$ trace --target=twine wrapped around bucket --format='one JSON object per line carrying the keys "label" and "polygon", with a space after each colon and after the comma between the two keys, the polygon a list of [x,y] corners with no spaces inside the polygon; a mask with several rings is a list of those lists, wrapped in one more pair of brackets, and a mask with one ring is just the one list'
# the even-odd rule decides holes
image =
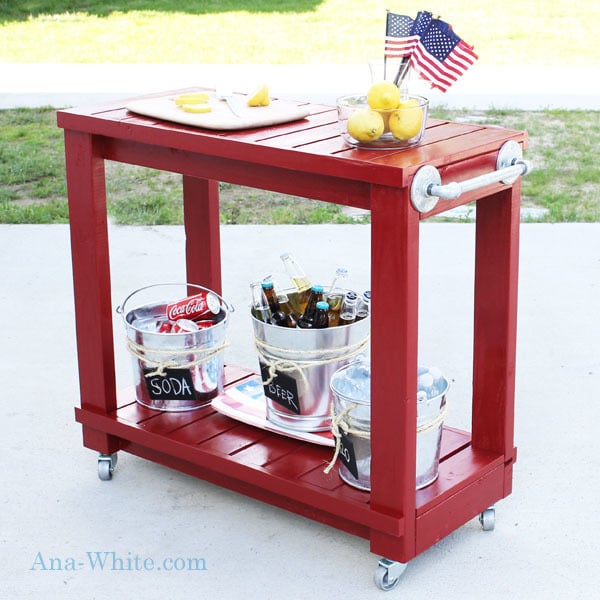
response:
{"label": "twine wrapped around bucket", "polygon": [[[369,341],[369,334],[366,337],[353,344],[318,350],[314,349],[308,350],[289,349],[269,344],[255,337],[254,339],[257,351],[262,362],[267,365],[269,377],[263,384],[267,385],[272,382],[279,372],[290,372],[297,371],[306,386],[307,382],[304,370],[310,367],[336,363],[353,358],[361,353],[367,345]],[[278,354],[315,356],[317,357],[305,360],[279,358],[275,358],[266,354],[264,350],[271,350]],[[334,349],[337,354],[332,358],[319,358],[319,356],[325,356],[331,354]]]}
{"label": "twine wrapped around bucket", "polygon": [[[210,360],[222,352],[230,344],[226,341],[220,344],[206,348],[168,349],[156,349],[150,348],[144,345],[140,345],[126,337],[126,348],[135,358],[157,368],[153,371],[144,375],[150,377],[157,375],[164,376],[166,369],[175,367],[188,369],[201,364]],[[191,355],[202,354],[199,358],[183,363],[176,360],[180,356]],[[154,360],[147,357],[145,353],[151,353],[165,356],[165,360]]]}
{"label": "twine wrapped around bucket", "polygon": [[[339,455],[341,444],[341,436],[340,429],[344,434],[353,436],[370,441],[370,431],[360,430],[351,427],[346,420],[350,412],[359,405],[357,403],[351,403],[340,413],[336,415],[334,405],[331,406],[331,420],[332,432],[335,439],[335,443],[334,454],[331,460],[325,468],[323,473],[328,474],[334,466]],[[448,406],[446,402],[435,419],[416,428],[417,435],[435,428],[442,424],[446,417],[448,412]]]}

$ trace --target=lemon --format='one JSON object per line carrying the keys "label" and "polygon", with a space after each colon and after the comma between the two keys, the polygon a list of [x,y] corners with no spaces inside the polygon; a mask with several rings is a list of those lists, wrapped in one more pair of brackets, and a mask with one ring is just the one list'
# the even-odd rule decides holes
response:
{"label": "lemon", "polygon": [[424,115],[422,107],[419,106],[419,101],[414,98],[402,103],[390,116],[389,123],[390,130],[394,138],[401,140],[408,140],[418,135],[422,127]]}
{"label": "lemon", "polygon": [[400,91],[396,85],[392,82],[386,81],[382,81],[373,84],[369,89],[367,96],[367,101],[370,107],[374,109],[396,109],[400,103]]}
{"label": "lemon", "polygon": [[209,97],[207,93],[186,93],[176,96],[174,99],[175,104],[180,106],[185,104],[189,105],[196,104],[207,104]]}
{"label": "lemon", "polygon": [[270,99],[269,92],[267,84],[262,84],[262,85],[255,90],[255,91],[248,95],[247,101],[247,105],[251,107],[262,106],[268,106],[270,103]]}
{"label": "lemon", "polygon": [[207,113],[212,111],[212,107],[208,104],[183,104],[179,107],[184,111],[190,113]]}
{"label": "lemon", "polygon": [[383,120],[384,124],[384,133],[386,133],[390,132],[389,122],[390,116],[393,111],[391,110],[377,110],[377,111],[381,116]]}
{"label": "lemon", "polygon": [[360,142],[371,142],[376,140],[383,134],[384,128],[384,121],[380,113],[369,109],[358,109],[349,118],[347,124],[347,131],[353,138]]}

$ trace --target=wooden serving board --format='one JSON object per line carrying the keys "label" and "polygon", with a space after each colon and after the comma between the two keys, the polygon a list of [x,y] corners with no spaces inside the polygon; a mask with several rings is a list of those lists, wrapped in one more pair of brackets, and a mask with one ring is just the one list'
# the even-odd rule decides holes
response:
{"label": "wooden serving board", "polygon": [[240,117],[235,115],[224,100],[217,99],[214,93],[209,92],[209,103],[212,108],[211,112],[203,113],[194,113],[186,112],[175,104],[173,95],[135,100],[126,105],[127,109],[136,113],[155,118],[213,130],[235,130],[270,126],[306,118],[311,113],[307,103],[300,105],[296,102],[277,99],[271,101],[269,106],[250,107],[246,106],[246,95],[234,94],[233,99],[236,109],[240,113]]}

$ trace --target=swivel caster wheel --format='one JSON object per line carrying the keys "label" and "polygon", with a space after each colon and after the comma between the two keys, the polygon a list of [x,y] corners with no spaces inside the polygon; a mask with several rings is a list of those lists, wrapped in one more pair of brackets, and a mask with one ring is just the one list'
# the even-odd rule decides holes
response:
{"label": "swivel caster wheel", "polygon": [[100,454],[98,458],[98,475],[99,479],[103,481],[107,481],[112,479],[112,475],[117,463],[118,457],[117,453],[110,455]]}
{"label": "swivel caster wheel", "polygon": [[495,507],[490,507],[482,512],[479,517],[479,521],[484,531],[489,531],[494,530],[495,526]]}
{"label": "swivel caster wheel", "polygon": [[400,577],[406,568],[407,564],[394,561],[384,558],[380,559],[380,560],[374,576],[374,582],[378,588],[384,591],[389,591],[397,587],[400,581]]}

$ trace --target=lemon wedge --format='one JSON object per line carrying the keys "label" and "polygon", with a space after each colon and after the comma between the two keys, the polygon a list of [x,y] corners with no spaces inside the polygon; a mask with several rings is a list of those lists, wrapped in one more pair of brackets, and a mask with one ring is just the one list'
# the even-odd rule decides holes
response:
{"label": "lemon wedge", "polygon": [[212,107],[208,104],[181,104],[180,107],[183,111],[190,113],[207,113],[212,111]]}
{"label": "lemon wedge", "polygon": [[207,93],[200,92],[198,93],[186,93],[176,96],[174,99],[175,104],[179,105],[179,106],[183,105],[204,104],[208,103],[209,97]]}
{"label": "lemon wedge", "polygon": [[251,107],[262,106],[268,106],[270,103],[270,99],[269,92],[267,84],[263,84],[253,92],[248,95],[247,101],[247,105]]}

